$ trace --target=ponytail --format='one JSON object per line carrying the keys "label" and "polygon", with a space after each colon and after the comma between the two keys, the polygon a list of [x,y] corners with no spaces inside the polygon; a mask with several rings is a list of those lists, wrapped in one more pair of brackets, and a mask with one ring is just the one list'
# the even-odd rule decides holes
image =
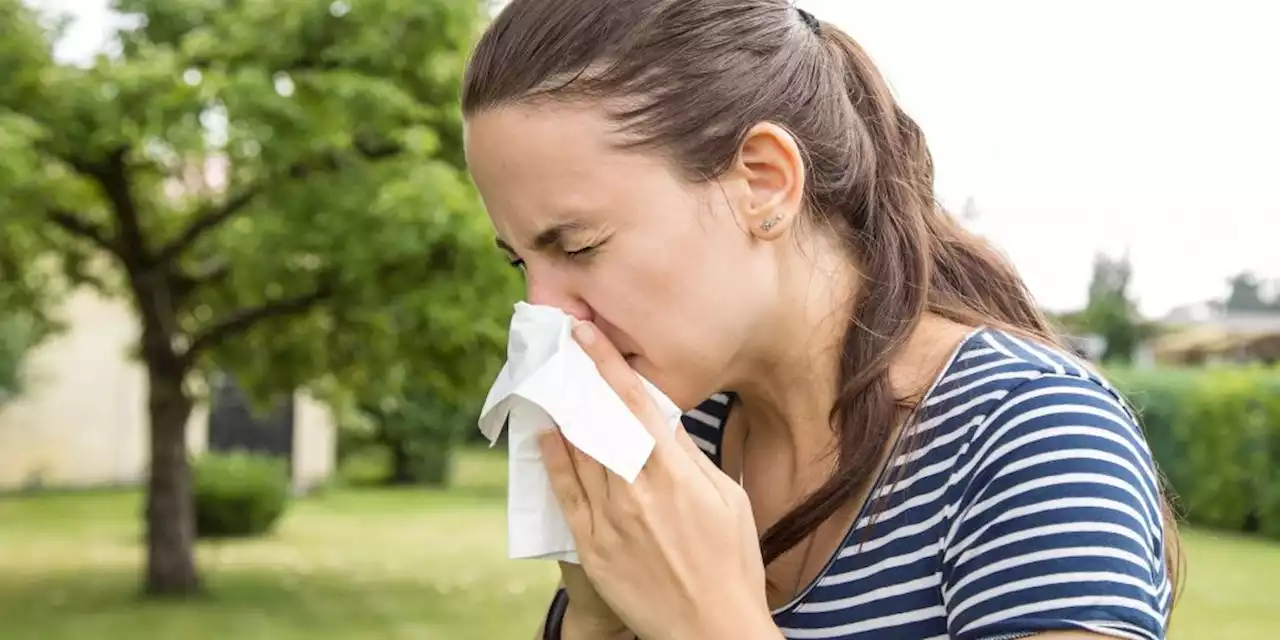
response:
{"label": "ponytail", "polygon": [[[894,430],[915,408],[909,399],[895,397],[889,382],[889,366],[926,311],[968,326],[994,326],[1061,349],[1065,346],[1013,267],[990,244],[964,228],[936,203],[933,192],[933,163],[919,126],[895,103],[890,91],[864,50],[845,32],[824,23],[819,31],[832,67],[839,70],[846,89],[851,135],[866,142],[870,165],[862,180],[844,182],[845,190],[823,194],[826,215],[845,227],[862,274],[860,291],[845,338],[838,379],[839,394],[830,417],[838,437],[837,469],[830,480],[767,531],[762,538],[762,552],[766,565],[805,539],[840,508],[869,490],[882,461],[893,454]],[[1175,514],[1168,499],[1162,495],[1162,517],[1168,530],[1165,561],[1176,588],[1183,564]],[[864,516],[872,521],[889,504],[887,495],[870,503]],[[910,446],[910,437],[897,439],[900,448]],[[897,477],[909,470],[904,464],[896,469]]]}

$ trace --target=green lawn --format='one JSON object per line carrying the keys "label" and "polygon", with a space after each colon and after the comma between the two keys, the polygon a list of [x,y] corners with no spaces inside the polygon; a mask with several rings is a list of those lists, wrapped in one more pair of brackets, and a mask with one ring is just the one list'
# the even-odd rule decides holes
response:
{"label": "green lawn", "polygon": [[502,507],[505,461],[487,453],[467,455],[458,469],[457,489],[446,493],[417,490],[338,490],[296,503],[272,538],[248,542],[201,545],[199,557],[211,594],[200,602],[138,604],[135,594],[141,551],[138,545],[140,502],[135,494],[46,495],[33,498],[0,498],[0,640],[124,639],[198,640],[203,639],[433,639],[488,640],[530,637],[555,582],[555,568],[546,563],[508,561],[505,556],[505,513]]}
{"label": "green lawn", "polygon": [[[67,494],[0,498],[0,639],[250,639],[333,638],[500,640],[529,637],[543,609],[556,573],[549,563],[506,560],[503,498],[505,466],[499,452],[468,452],[459,463],[454,490],[446,492],[415,490],[337,490],[295,504],[273,537],[256,541],[202,545],[198,554],[212,593],[206,599],[185,603],[140,603],[134,597],[140,556],[137,494],[128,493]],[[1175,619],[1173,639],[1271,640],[1280,636],[1280,544],[1199,532],[1186,533],[1190,577]]]}

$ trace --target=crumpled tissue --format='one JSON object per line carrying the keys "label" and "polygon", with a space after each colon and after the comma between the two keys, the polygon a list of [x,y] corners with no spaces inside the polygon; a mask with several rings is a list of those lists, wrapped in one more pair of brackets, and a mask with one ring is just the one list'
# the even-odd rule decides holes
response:
{"label": "crumpled tissue", "polygon": [[[508,348],[508,358],[487,395],[477,426],[493,446],[506,426],[509,446],[508,511],[508,553],[511,558],[545,559],[579,563],[574,539],[550,484],[537,441],[538,433],[558,426],[566,440],[628,482],[633,482],[655,447],[654,438],[599,373],[591,359],[571,335],[574,319],[555,307],[518,302],[511,321]],[[637,374],[670,428],[675,429],[683,412],[650,382]]]}

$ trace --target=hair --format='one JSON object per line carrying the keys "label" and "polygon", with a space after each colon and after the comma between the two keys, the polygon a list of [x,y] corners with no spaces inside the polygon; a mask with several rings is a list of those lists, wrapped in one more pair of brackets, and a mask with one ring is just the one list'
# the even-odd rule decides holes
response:
{"label": "hair", "polygon": [[[512,0],[481,37],[463,77],[462,109],[466,116],[511,103],[595,101],[611,109],[611,117],[628,134],[624,147],[644,147],[664,154],[692,180],[714,179],[730,168],[750,127],[765,120],[790,130],[806,157],[806,207],[817,223],[835,230],[856,259],[861,282],[844,339],[838,374],[838,398],[829,416],[838,437],[836,470],[826,483],[762,534],[761,547],[766,565],[802,541],[873,482],[881,461],[889,454],[904,399],[895,398],[888,376],[889,366],[924,315],[930,312],[963,324],[996,326],[1055,347],[1065,346],[1010,264],[987,242],[963,228],[934,200],[933,163],[921,129],[900,107],[867,53],[843,30],[798,11],[790,0]],[[1167,565],[1172,576],[1180,573],[1176,518],[1162,491]]]}

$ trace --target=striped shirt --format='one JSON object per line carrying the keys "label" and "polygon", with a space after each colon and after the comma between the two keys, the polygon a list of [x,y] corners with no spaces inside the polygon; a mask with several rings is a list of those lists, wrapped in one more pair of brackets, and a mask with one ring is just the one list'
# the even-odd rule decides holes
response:
{"label": "striped shirt", "polygon": [[[959,346],[926,395],[902,451],[882,473],[873,490],[875,497],[888,495],[888,504],[870,523],[866,507],[817,578],[792,601],[772,613],[786,638],[1004,640],[1052,630],[1091,631],[1111,638],[1163,639],[1172,593],[1164,562],[1164,540],[1157,477],[1149,450],[1132,411],[1106,380],[1071,356],[987,327],[975,331]],[[717,394],[683,417],[687,432],[718,465],[722,427],[733,404],[733,393]]]}

